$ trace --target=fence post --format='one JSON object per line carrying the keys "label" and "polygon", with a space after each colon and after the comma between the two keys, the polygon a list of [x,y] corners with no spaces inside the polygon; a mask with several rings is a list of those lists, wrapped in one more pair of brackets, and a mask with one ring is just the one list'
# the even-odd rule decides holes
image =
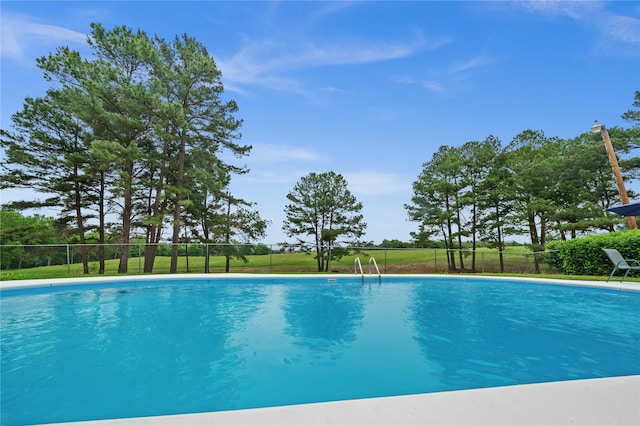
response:
{"label": "fence post", "polygon": [[269,247],[269,273],[272,273],[272,260],[273,248],[273,244],[270,244]]}
{"label": "fence post", "polygon": [[142,260],[141,251],[141,244],[138,244],[138,260],[139,258],[138,265],[138,273],[141,273],[141,258]]}
{"label": "fence post", "polygon": [[386,275],[387,271],[387,252],[388,250],[385,246],[384,253],[384,272]]}
{"label": "fence post", "polygon": [[481,269],[483,274],[485,272],[485,268],[483,267],[485,267],[484,258],[484,252],[485,251],[481,252],[481,262],[482,267]]}

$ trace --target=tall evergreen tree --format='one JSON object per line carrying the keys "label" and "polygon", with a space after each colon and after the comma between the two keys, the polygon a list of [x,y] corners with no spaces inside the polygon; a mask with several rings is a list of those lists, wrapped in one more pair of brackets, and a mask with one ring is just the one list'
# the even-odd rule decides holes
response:
{"label": "tall evergreen tree", "polygon": [[[557,174],[560,164],[558,139],[554,137],[546,137],[543,131],[527,130],[515,136],[507,147],[507,165],[513,173],[514,193],[514,206],[515,220],[525,222],[533,251],[538,252],[544,251],[544,247],[547,240],[550,217],[555,214],[558,207],[554,199],[558,183]],[[539,264],[540,260],[538,256],[534,256],[535,272],[540,273]]]}
{"label": "tall evergreen tree", "polygon": [[[618,155],[619,165],[623,174],[624,179],[629,182],[637,182],[640,178],[640,154],[637,153],[640,148],[640,91],[636,91],[634,96],[633,109],[629,109],[620,116],[631,126],[623,129],[616,127],[609,129],[609,134],[613,145]],[[633,197],[638,195],[630,191],[628,196]]]}
{"label": "tall evergreen tree", "polygon": [[441,146],[429,162],[423,163],[423,169],[417,179],[413,184],[412,204],[404,205],[410,219],[419,223],[421,228],[425,232],[433,234],[440,233],[447,251],[448,265],[450,271],[458,271],[454,254],[457,245],[459,256],[460,268],[464,269],[462,250],[462,213],[463,205],[462,191],[467,185],[466,180],[462,173],[462,158],[460,148]]}
{"label": "tall evergreen tree", "polygon": [[25,98],[23,110],[12,115],[13,132],[1,131],[1,143],[6,152],[6,160],[2,166],[1,187],[28,188],[49,196],[46,200],[19,204],[23,207],[41,208],[46,207],[59,208],[61,213],[58,220],[62,223],[75,226],[75,233],[80,244],[84,274],[89,274],[87,251],[85,243],[87,221],[90,217],[87,210],[95,200],[93,189],[97,179],[90,173],[91,159],[86,154],[89,148],[87,141],[87,126],[70,112],[70,100],[63,91],[50,89],[44,98]]}
{"label": "tall evergreen tree", "polygon": [[595,140],[590,133],[585,133],[573,139],[559,141],[559,148],[557,154],[560,164],[555,172],[557,184],[556,191],[553,201],[557,208],[555,214],[551,216],[553,229],[558,232],[560,239],[576,238],[579,234],[589,233],[595,230],[606,230],[613,231],[615,222],[612,217],[605,215],[606,209],[615,203],[617,191],[611,174],[611,170],[606,152],[602,145],[602,140]]}
{"label": "tall evergreen tree", "polygon": [[[238,109],[235,101],[224,101],[223,96],[224,89],[221,79],[221,74],[205,47],[194,39],[184,35],[174,39],[172,44],[156,37],[155,44],[158,54],[153,71],[155,78],[154,84],[164,103],[158,111],[156,120],[159,126],[167,131],[163,134],[175,148],[176,157],[171,169],[173,185],[167,195],[172,204],[172,251],[170,271],[174,274],[177,270],[178,244],[185,205],[190,203],[190,186],[193,181],[187,168],[191,157],[208,153],[218,153],[224,150],[230,151],[234,156],[247,155],[252,147],[247,145],[240,145],[234,142],[240,137],[238,130],[242,122],[234,117]],[[223,163],[222,167],[229,172],[244,173],[245,169]],[[207,168],[198,168],[198,173],[213,173]]]}
{"label": "tall evergreen tree", "polygon": [[509,218],[513,209],[513,195],[514,191],[513,174],[506,165],[506,155],[499,139],[489,137],[484,141],[495,150],[495,155],[488,173],[479,185],[479,207],[480,211],[479,228],[480,238],[492,248],[497,248],[499,255],[500,271],[505,272],[504,255],[507,235],[514,235],[513,231],[509,226]]}
{"label": "tall evergreen tree", "polygon": [[150,136],[151,126],[150,115],[153,99],[148,82],[150,71],[148,64],[153,55],[152,43],[143,31],[134,32],[125,26],[108,31],[99,24],[91,24],[92,32],[87,41],[92,52],[92,59],[82,59],[79,53],[64,47],[49,55],[38,59],[38,66],[44,70],[46,79],[57,82],[66,90],[74,93],[78,100],[72,112],[90,126],[95,136],[91,148],[95,155],[104,165],[103,170],[116,170],[111,190],[112,202],[118,205],[121,219],[122,245],[118,272],[127,273],[131,234],[134,223],[135,206],[139,195],[140,158],[144,156],[139,145]]}
{"label": "tall evergreen tree", "polygon": [[[147,245],[145,251],[145,271],[152,271],[157,246],[169,211],[172,216],[172,242],[178,243],[180,229],[184,224],[183,209],[190,201],[191,188],[203,173],[215,175],[219,166],[227,173],[246,173],[246,169],[217,161],[220,153],[226,150],[237,157],[247,155],[251,147],[237,144],[241,121],[233,117],[238,108],[234,101],[224,101],[220,72],[202,45],[186,35],[168,43],[159,38],[151,39],[142,31],[135,32],[125,26],[107,30],[99,24],[93,24],[88,42],[93,56],[84,60],[78,52],[62,47],[52,54],[38,59],[38,66],[45,71],[45,78],[59,85],[61,94],[74,101],[65,105],[70,115],[90,130],[82,158],[92,158],[93,164],[87,174],[96,177],[93,181],[95,200],[90,201],[99,204],[100,234],[104,238],[104,217],[110,205],[121,217],[120,233],[121,241],[119,272],[127,272],[130,243],[134,229],[140,225],[145,229]],[[172,253],[171,272],[177,272],[177,248],[175,244]],[[195,156],[211,158],[213,167],[191,160]],[[90,199],[80,197],[86,204]],[[201,164],[196,172],[194,164]]]}
{"label": "tall evergreen tree", "polygon": [[347,181],[341,174],[331,171],[323,173],[310,173],[302,178],[287,195],[288,204],[284,207],[286,218],[283,224],[283,229],[288,236],[297,238],[302,243],[306,242],[299,236],[311,236],[314,240],[318,272],[328,272],[330,262],[336,255],[332,251],[339,237],[352,238],[356,239],[363,235],[366,225],[360,213],[363,206],[349,190]]}
{"label": "tall evergreen tree", "polygon": [[481,187],[482,183],[487,179],[500,148],[500,141],[492,136],[489,136],[485,141],[481,142],[475,141],[467,142],[461,147],[462,167],[461,171],[462,175],[466,177],[467,186],[462,198],[463,204],[470,212],[470,227],[466,235],[471,237],[472,247],[472,255],[471,270],[476,271],[476,251],[478,235],[480,215],[479,209],[482,196]]}

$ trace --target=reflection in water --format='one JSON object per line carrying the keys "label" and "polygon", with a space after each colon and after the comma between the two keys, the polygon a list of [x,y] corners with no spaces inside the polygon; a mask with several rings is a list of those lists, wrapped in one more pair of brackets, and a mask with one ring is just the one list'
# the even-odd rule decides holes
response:
{"label": "reflection in water", "polygon": [[626,297],[618,293],[592,292],[564,287],[525,285],[470,281],[457,283],[435,282],[415,286],[410,309],[415,335],[425,357],[441,366],[441,379],[450,389],[481,387],[635,374],[640,360],[636,349],[640,336],[638,313],[638,303],[621,303],[626,308],[615,311],[616,318],[612,318],[611,302],[621,304],[615,298]]}
{"label": "reflection in water", "polygon": [[368,364],[370,350],[356,347],[364,316],[364,290],[360,284],[304,282],[306,281],[275,286],[270,295],[270,302],[265,310],[259,314],[259,324],[252,324],[254,329],[245,331],[244,341],[250,341],[245,358],[247,363],[245,371],[251,376],[240,379],[245,383],[239,404],[244,407],[258,407],[316,402],[372,396],[371,390],[363,387],[362,371]]}
{"label": "reflection in water", "polygon": [[[233,388],[227,385],[232,381],[237,349],[227,343],[231,334],[244,326],[264,299],[264,286],[194,285],[185,282],[174,286],[144,286],[115,289],[72,290],[31,297],[22,302],[16,298],[2,298],[2,424],[21,424],[153,415],[175,413],[175,401],[181,401],[181,412],[196,412],[228,407],[234,396]],[[21,351],[21,340],[41,347]],[[18,348],[5,353],[4,348]]]}
{"label": "reflection in water", "polygon": [[337,284],[327,284],[322,286],[321,290],[310,292],[306,285],[288,286],[285,297],[286,301],[283,308],[288,327],[283,331],[288,335],[295,338],[295,343],[316,350],[321,351],[330,347],[353,341],[355,337],[355,329],[362,324],[363,314],[362,290],[361,286]]}

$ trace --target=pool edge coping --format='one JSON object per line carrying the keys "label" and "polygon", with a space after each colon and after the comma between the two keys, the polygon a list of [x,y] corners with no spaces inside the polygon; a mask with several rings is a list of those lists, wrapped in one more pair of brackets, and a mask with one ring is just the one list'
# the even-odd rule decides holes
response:
{"label": "pool edge coping", "polygon": [[[167,280],[180,279],[229,281],[236,279],[257,278],[270,279],[279,278],[312,279],[325,278],[329,280],[360,278],[358,274],[268,274],[244,273],[211,274],[176,274],[109,276],[99,277],[83,277],[19,280],[0,281],[0,291],[33,288],[53,287],[65,285],[76,285],[134,281]],[[478,280],[506,280],[532,283],[574,286],[624,291],[640,292],[640,283],[631,282],[584,280],[570,280],[564,279],[506,276],[445,275],[439,274],[380,274],[381,279],[398,277],[407,278],[443,278],[455,280],[473,279]],[[376,278],[376,275],[364,274],[362,279],[369,279]]]}
{"label": "pool edge coping", "polygon": [[63,425],[106,426],[111,425],[180,425],[187,426],[221,424],[229,426],[304,425],[333,425],[337,424],[362,425],[419,425],[423,426],[472,425],[477,426],[501,425],[522,426],[571,424],[576,425],[640,425],[640,409],[637,403],[640,398],[640,375],[574,380],[419,394],[249,409],[163,416],[112,419],[56,424]]}

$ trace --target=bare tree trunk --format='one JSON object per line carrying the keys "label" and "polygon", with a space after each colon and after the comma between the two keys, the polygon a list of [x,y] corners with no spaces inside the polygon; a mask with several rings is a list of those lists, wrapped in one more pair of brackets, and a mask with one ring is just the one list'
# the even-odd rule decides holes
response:
{"label": "bare tree trunk", "polygon": [[[149,202],[149,213],[154,222],[147,228],[147,244],[145,247],[144,273],[152,273],[162,232],[162,224],[164,217],[167,204],[167,200],[165,190],[165,175],[163,167],[160,167],[156,186],[155,187],[155,198],[153,194],[154,189],[150,187]],[[168,138],[164,138],[162,153],[162,158],[167,158],[169,150],[170,142]]]}
{"label": "bare tree trunk", "polygon": [[122,244],[120,256],[120,260],[118,270],[119,273],[128,273],[128,261],[130,249],[129,245],[133,215],[133,199],[132,187],[133,165],[133,161],[127,160],[125,163],[125,169],[126,181],[124,191],[124,198],[122,216]]}
{"label": "bare tree trunk", "polygon": [[210,262],[209,249],[209,245],[207,244],[205,244],[205,256],[204,269],[204,273],[209,273],[210,271]]}
{"label": "bare tree trunk", "polygon": [[181,212],[182,192],[184,184],[184,175],[186,142],[184,135],[181,138],[181,143],[178,158],[178,171],[176,181],[176,188],[175,201],[173,216],[173,226],[172,243],[171,258],[170,273],[177,273],[178,251],[178,245],[180,237],[181,217]]}
{"label": "bare tree trunk", "polygon": [[101,171],[100,174],[99,205],[99,227],[98,231],[99,235],[99,244],[98,248],[99,258],[99,269],[98,274],[105,274],[105,246],[104,248],[105,240],[105,214],[105,183],[106,175],[104,171]]}
{"label": "bare tree trunk", "polygon": [[538,256],[535,255],[535,253],[539,251],[540,244],[540,240],[535,220],[535,214],[530,212],[528,216],[530,235],[532,246],[534,252],[534,265],[535,273],[538,274],[540,273],[539,263]]}
{"label": "bare tree trunk", "polygon": [[496,220],[498,224],[496,228],[497,232],[497,237],[499,253],[500,273],[504,273],[505,270],[504,265],[504,245],[502,239],[502,226],[498,223],[500,223],[500,213],[498,204],[496,204]]}
{"label": "bare tree trunk", "polygon": [[[463,251],[462,237],[461,235],[460,222],[458,219],[458,251],[460,266],[460,270],[464,272],[465,266],[464,268]],[[458,218],[459,220],[459,216],[458,214]]]}
{"label": "bare tree trunk", "polygon": [[477,223],[477,207],[475,201],[472,210],[472,256],[471,269],[474,273],[476,270],[476,255],[477,241],[476,243],[477,237],[476,233]]}
{"label": "bare tree trunk", "polygon": [[78,167],[74,164],[74,205],[78,230],[79,240],[81,255],[81,259],[83,266],[83,274],[89,274],[88,257],[88,253],[86,243],[84,225],[84,220],[81,207],[81,194],[78,172]]}

